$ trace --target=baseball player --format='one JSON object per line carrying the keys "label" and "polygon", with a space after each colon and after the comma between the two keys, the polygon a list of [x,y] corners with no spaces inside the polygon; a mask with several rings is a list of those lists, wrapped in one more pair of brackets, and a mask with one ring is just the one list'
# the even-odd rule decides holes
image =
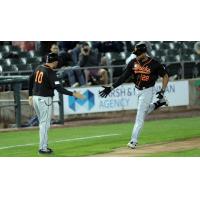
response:
{"label": "baseball player", "polygon": [[[137,113],[131,139],[129,143],[128,142],[128,147],[133,149],[137,146],[138,138],[142,129],[146,115],[150,113],[154,110],[164,105],[167,106],[167,102],[164,96],[164,93],[168,83],[169,79],[168,74],[164,66],[155,60],[148,56],[147,51],[147,47],[145,43],[138,43],[135,47],[133,52],[136,56],[136,58],[132,59],[128,64],[124,72],[116,82],[110,86],[102,86],[105,88],[99,92],[101,97],[106,97],[110,92],[123,83],[131,76],[135,85],[135,89],[138,100],[138,104]],[[155,94],[155,90],[154,85],[159,76],[162,77],[162,89],[156,93],[158,101],[154,103],[151,103],[153,99],[153,95]]]}
{"label": "baseball player", "polygon": [[54,68],[56,68],[58,64],[58,55],[54,53],[49,53],[47,57],[46,64],[43,65],[36,68],[36,69],[30,77],[29,86],[29,104],[33,106],[36,113],[38,117],[39,123],[39,135],[40,139],[39,148],[39,153],[44,154],[48,154],[53,152],[53,150],[48,147],[48,129],[50,128],[50,124],[52,111],[53,98],[54,94],[54,89],[63,94],[73,96],[80,99],[84,98],[84,96],[77,92],[72,92],[67,90],[62,87],[58,79],[54,70]]}

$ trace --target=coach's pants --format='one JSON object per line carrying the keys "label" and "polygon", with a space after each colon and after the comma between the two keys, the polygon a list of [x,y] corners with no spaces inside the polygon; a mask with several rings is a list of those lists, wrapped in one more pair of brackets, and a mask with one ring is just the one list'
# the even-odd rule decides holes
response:
{"label": "coach's pants", "polygon": [[33,96],[33,105],[39,121],[39,134],[40,140],[39,149],[41,149],[46,150],[48,146],[48,130],[50,127],[51,118],[52,112],[52,104],[53,100],[52,97],[45,97],[37,96]]}
{"label": "coach's pants", "polygon": [[132,133],[131,141],[135,143],[137,143],[139,135],[140,135],[144,122],[146,115],[152,112],[155,108],[154,104],[152,102],[155,91],[154,87],[152,87],[142,90],[134,89],[136,90],[136,94],[138,98],[138,104],[137,113],[135,121],[135,124]]}

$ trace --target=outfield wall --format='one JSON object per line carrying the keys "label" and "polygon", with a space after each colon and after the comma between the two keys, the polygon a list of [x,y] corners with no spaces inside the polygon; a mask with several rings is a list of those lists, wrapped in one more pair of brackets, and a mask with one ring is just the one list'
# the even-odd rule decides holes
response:
{"label": "outfield wall", "polygon": [[[130,84],[124,84],[112,91],[110,95],[106,98],[100,98],[99,93],[103,88],[98,86],[92,87],[77,88],[76,91],[80,92],[86,96],[86,99],[82,100],[79,100],[69,96],[64,96],[64,115],[73,115],[89,113],[96,113],[107,112],[120,111],[133,110],[137,109],[137,98],[134,85],[129,83]],[[169,105],[170,107],[181,106],[189,106],[189,81],[184,80],[182,81],[177,81],[169,82],[168,86],[165,94],[170,103]],[[54,104],[54,114],[57,115],[59,114],[59,110],[58,105]],[[155,87],[155,93],[161,89],[161,83],[157,83]],[[58,94],[56,91],[55,97],[56,101],[58,98]],[[156,102],[156,94],[154,100]]]}
{"label": "outfield wall", "polygon": [[[87,98],[83,101],[77,101],[72,97],[64,96],[64,104],[65,118],[75,118],[89,116],[106,116],[113,115],[113,112],[117,111],[122,113],[126,113],[136,109],[137,105],[137,100],[133,84],[126,84],[116,89],[108,98],[104,99],[99,97],[98,93],[101,89],[101,87],[76,88],[75,90],[84,93]],[[166,91],[166,95],[169,100],[170,104],[169,111],[180,107],[184,107],[184,109],[196,108],[200,108],[200,79],[191,79],[193,80],[178,81],[170,82]],[[22,105],[22,122],[25,122],[29,117],[33,116],[34,112],[32,108],[29,106],[27,101],[28,97],[28,91],[21,91]],[[3,119],[10,123],[14,123],[15,121],[14,107],[4,107],[0,109],[0,125]],[[0,92],[0,105],[8,104],[8,101],[13,99],[13,92]],[[58,104],[54,102],[54,112],[56,118],[58,114]],[[159,90],[161,86],[161,82],[156,85],[156,90]],[[55,100],[58,98],[56,93]]]}

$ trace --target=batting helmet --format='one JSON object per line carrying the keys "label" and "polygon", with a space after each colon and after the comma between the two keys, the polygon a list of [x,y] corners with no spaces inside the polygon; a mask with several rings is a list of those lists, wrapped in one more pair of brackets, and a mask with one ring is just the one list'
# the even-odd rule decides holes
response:
{"label": "batting helmet", "polygon": [[52,63],[56,61],[58,61],[58,55],[54,53],[50,53],[47,55],[46,62],[47,63]]}
{"label": "batting helmet", "polygon": [[134,54],[137,56],[139,56],[144,53],[147,53],[147,45],[144,43],[138,43],[137,45],[136,43],[133,53]]}

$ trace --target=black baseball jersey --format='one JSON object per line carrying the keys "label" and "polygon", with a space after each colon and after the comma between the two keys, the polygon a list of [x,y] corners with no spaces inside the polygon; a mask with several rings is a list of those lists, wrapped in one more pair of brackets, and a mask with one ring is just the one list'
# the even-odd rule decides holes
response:
{"label": "black baseball jersey", "polygon": [[129,77],[132,77],[135,84],[137,88],[147,88],[152,87],[156,84],[155,83],[159,76],[164,77],[166,73],[167,74],[168,74],[164,66],[157,61],[149,57],[143,62],[142,62],[136,59],[138,58],[136,58],[130,61],[125,70],[125,71],[119,79],[113,85],[114,88],[118,87],[120,85],[126,81]]}
{"label": "black baseball jersey", "polygon": [[51,68],[46,65],[42,65],[44,66],[38,66],[31,76],[30,75],[29,84],[29,96],[35,95],[34,96],[53,97],[54,95],[54,89],[63,94],[69,95],[72,96],[73,94],[73,93],[69,91],[64,89],[61,85],[56,75],[56,71],[52,70]]}

